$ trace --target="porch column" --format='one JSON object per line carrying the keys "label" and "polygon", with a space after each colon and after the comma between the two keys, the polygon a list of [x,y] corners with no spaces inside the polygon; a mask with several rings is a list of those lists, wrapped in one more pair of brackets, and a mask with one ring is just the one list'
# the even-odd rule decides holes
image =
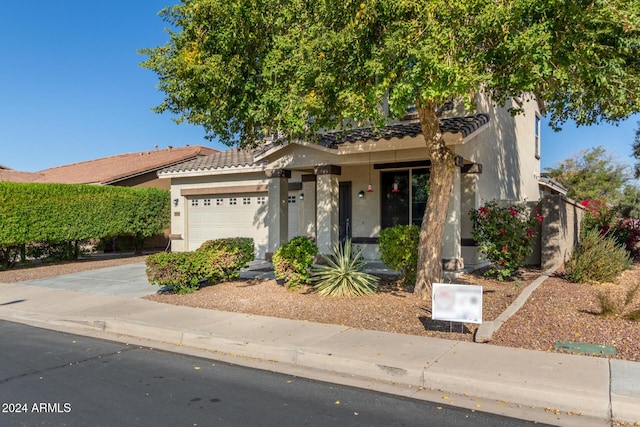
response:
{"label": "porch column", "polygon": [[300,224],[305,236],[313,238],[317,240],[316,225],[316,205],[317,201],[316,194],[316,175],[309,174],[307,175],[302,175],[302,191],[304,195],[304,199],[300,211],[301,216],[300,219]]}
{"label": "porch column", "polygon": [[341,173],[341,167],[333,165],[317,166],[314,171],[318,178],[316,183],[317,193],[317,245],[320,253],[328,254],[331,253],[332,245],[338,242],[339,238],[339,215],[338,211],[339,193],[339,176]]}
{"label": "porch column", "polygon": [[461,251],[461,173],[459,168],[456,168],[454,173],[453,186],[448,208],[448,212],[447,221],[445,227],[442,256],[443,256],[443,268],[444,272],[458,272],[464,268],[464,264]]}
{"label": "porch column", "polygon": [[470,164],[462,168],[461,183],[461,251],[465,266],[470,267],[478,267],[485,262],[479,258],[479,255],[472,235],[473,225],[468,213],[469,211],[478,207],[477,192],[477,186],[478,175],[482,173],[482,165],[478,164]]}
{"label": "porch column", "polygon": [[267,217],[268,233],[268,243],[266,257],[269,261],[278,248],[288,241],[288,180],[291,176],[291,171],[283,169],[265,171],[268,180],[268,213]]}

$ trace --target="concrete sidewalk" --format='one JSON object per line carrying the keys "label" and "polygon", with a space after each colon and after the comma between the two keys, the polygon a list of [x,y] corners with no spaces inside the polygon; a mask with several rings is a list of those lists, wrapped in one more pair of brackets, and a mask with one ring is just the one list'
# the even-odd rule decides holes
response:
{"label": "concrete sidewalk", "polygon": [[41,327],[143,345],[332,382],[357,386],[484,411],[498,413],[555,425],[579,426],[590,425],[600,426],[611,425],[613,420],[640,424],[640,363],[593,357],[542,352],[480,344],[355,329],[347,327],[161,304],[138,297],[158,290],[146,282],[142,263],[14,284],[0,284],[0,318]]}

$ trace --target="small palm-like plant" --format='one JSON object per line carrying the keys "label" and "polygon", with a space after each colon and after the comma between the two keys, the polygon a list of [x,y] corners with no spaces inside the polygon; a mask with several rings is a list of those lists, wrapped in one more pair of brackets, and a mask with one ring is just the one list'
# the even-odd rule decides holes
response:
{"label": "small palm-like plant", "polygon": [[334,245],[330,258],[321,253],[322,258],[326,261],[327,265],[313,265],[312,270],[313,275],[312,278],[316,283],[314,287],[317,292],[324,296],[348,297],[372,294],[376,292],[379,278],[363,271],[365,263],[362,257],[362,249],[354,251],[350,240],[348,238],[343,245],[339,244]]}

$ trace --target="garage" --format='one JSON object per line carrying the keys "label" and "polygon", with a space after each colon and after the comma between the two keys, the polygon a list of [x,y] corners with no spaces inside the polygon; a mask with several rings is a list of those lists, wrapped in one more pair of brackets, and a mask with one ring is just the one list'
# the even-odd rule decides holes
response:
{"label": "garage", "polygon": [[[187,250],[195,250],[205,241],[214,239],[232,237],[253,237],[256,248],[256,258],[264,260],[268,241],[268,231],[266,221],[268,207],[267,192],[254,192],[252,193],[242,193],[207,195],[196,195],[187,197],[186,204],[188,219],[187,236],[188,246]],[[292,192],[288,198],[289,214],[289,226],[288,231],[290,238],[298,234],[298,210],[297,195]]]}

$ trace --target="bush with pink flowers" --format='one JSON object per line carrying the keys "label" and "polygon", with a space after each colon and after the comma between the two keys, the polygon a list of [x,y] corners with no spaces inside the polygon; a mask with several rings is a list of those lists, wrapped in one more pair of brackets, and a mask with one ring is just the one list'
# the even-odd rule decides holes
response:
{"label": "bush with pink flowers", "polygon": [[514,204],[503,206],[494,201],[486,203],[478,209],[470,211],[470,216],[473,223],[472,235],[478,244],[479,251],[484,254],[493,265],[487,274],[495,274],[498,280],[502,281],[513,276],[532,253],[536,223],[543,219],[537,210],[534,217],[525,205]]}
{"label": "bush with pink flowers", "polygon": [[626,249],[630,256],[636,258],[640,256],[640,219],[617,217],[615,210],[610,207],[604,198],[594,199],[596,200],[588,199],[584,200],[580,203],[587,210],[581,225],[583,235],[591,230],[598,230],[602,236],[609,236],[619,245]]}

